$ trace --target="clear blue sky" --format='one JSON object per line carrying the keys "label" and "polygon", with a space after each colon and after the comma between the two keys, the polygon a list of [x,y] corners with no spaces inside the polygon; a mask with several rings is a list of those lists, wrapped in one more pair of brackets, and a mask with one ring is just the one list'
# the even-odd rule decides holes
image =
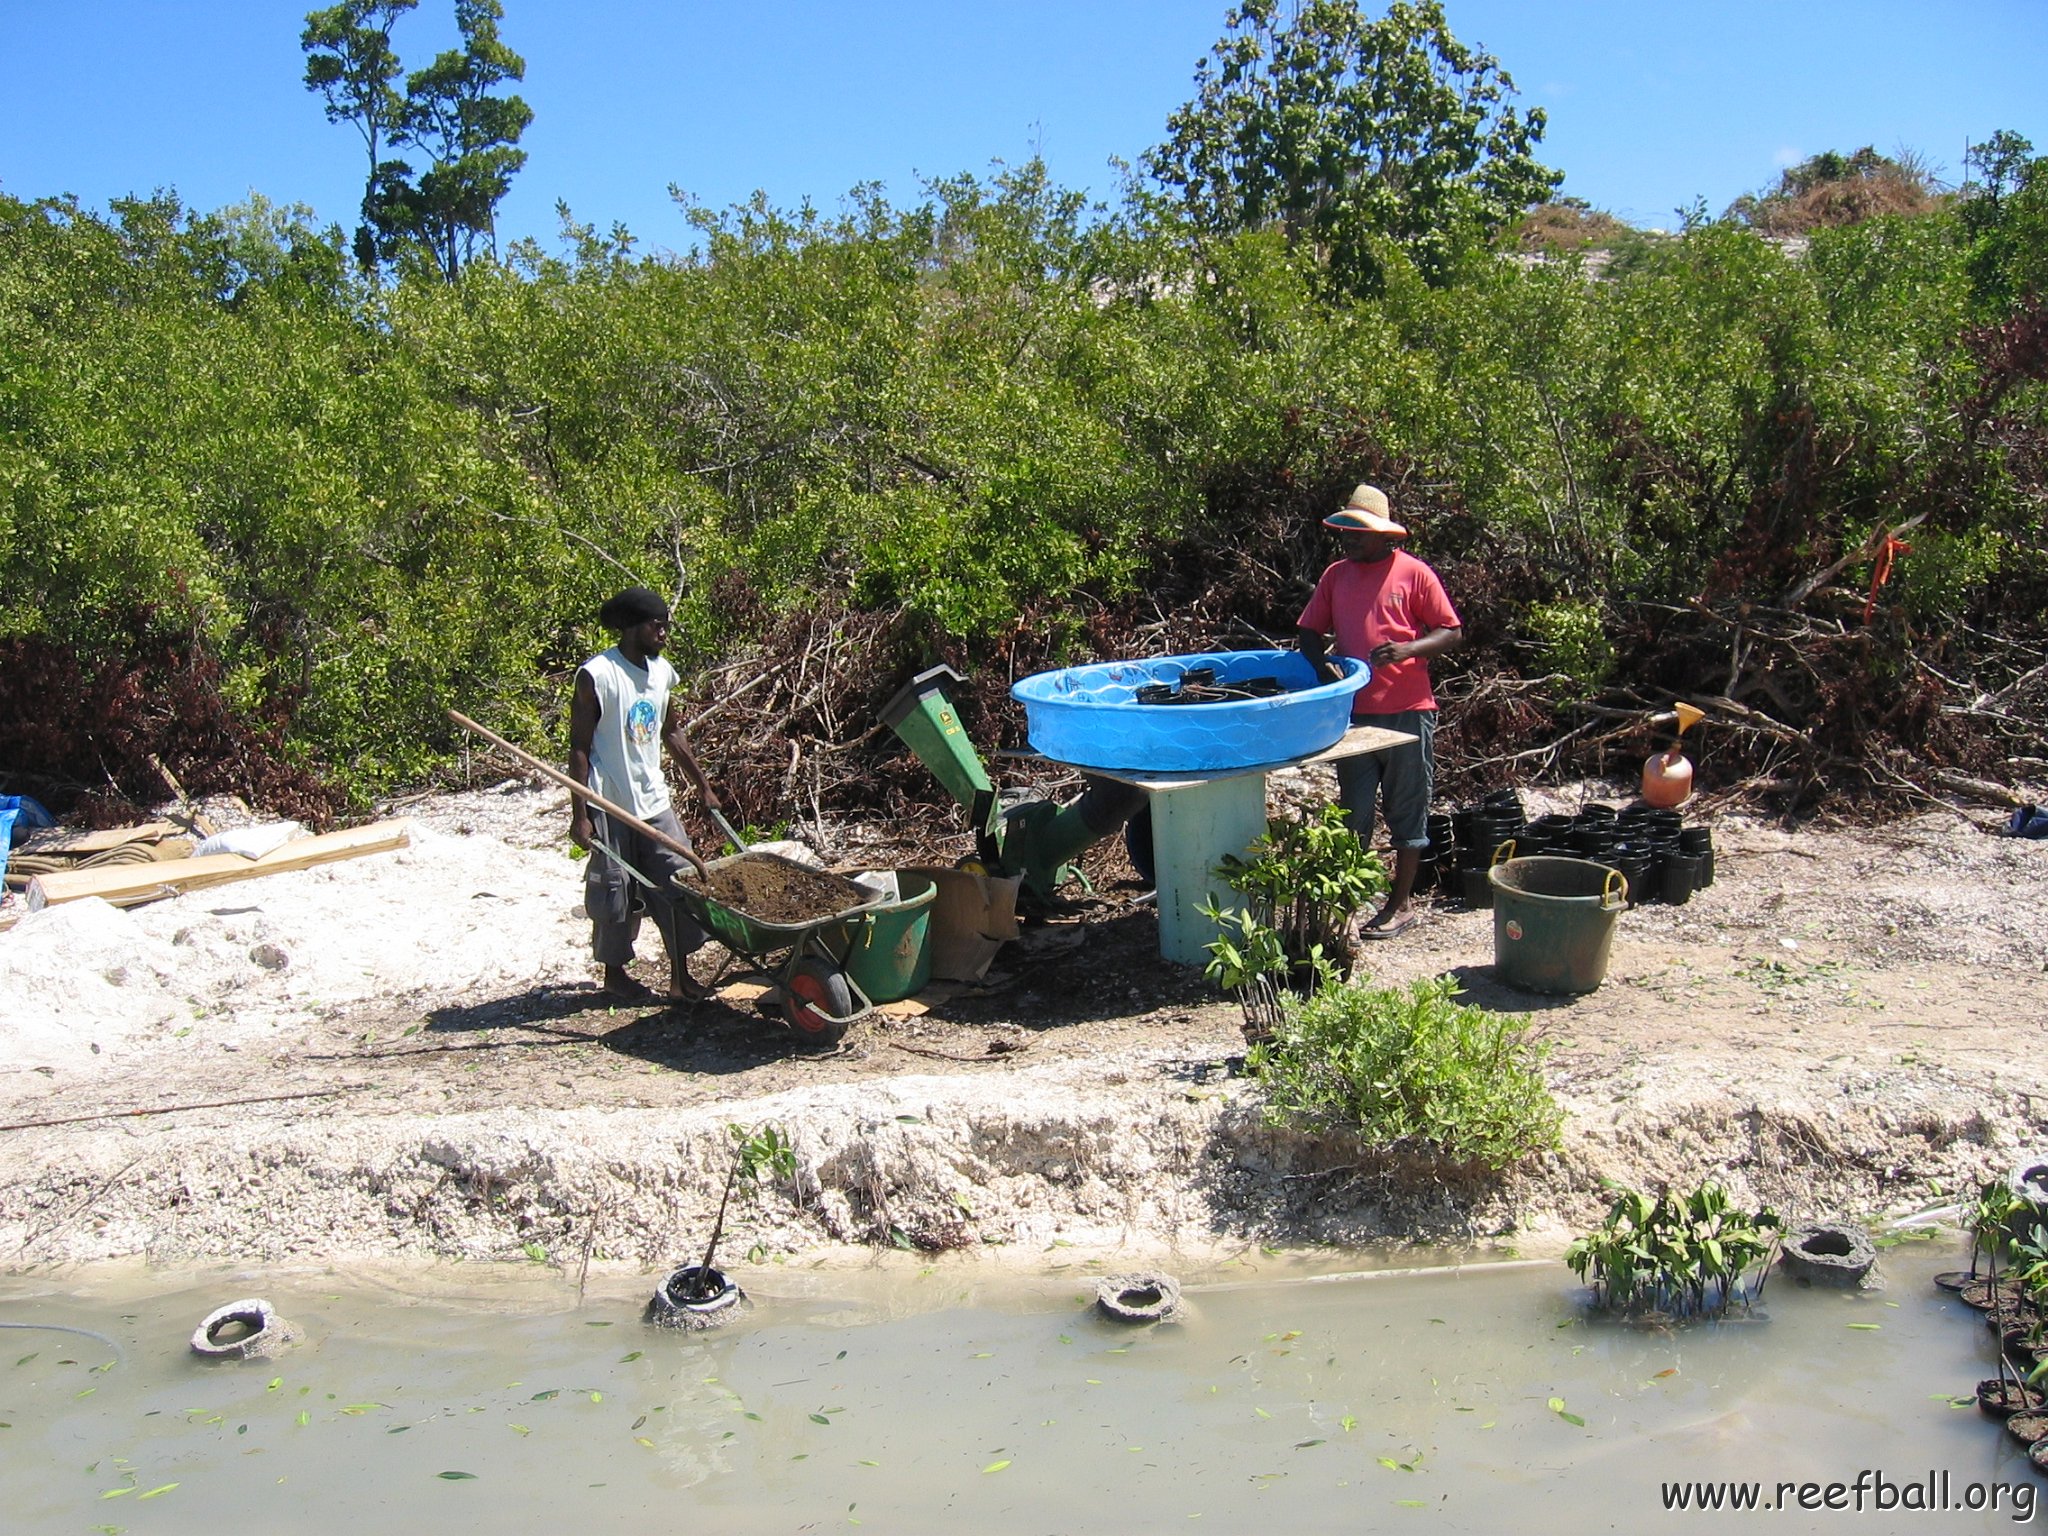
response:
{"label": "clear blue sky", "polygon": [[[829,210],[854,183],[880,180],[898,202],[915,198],[918,180],[1043,154],[1058,182],[1113,198],[1112,155],[1135,161],[1190,92],[1194,65],[1221,32],[1225,0],[765,0],[713,6],[694,0],[506,0],[505,40],[527,58],[528,162],[501,212],[501,232],[553,240],[557,198],[600,227],[621,220],[650,247],[683,245],[688,235],[666,192],[672,182],[716,208],[763,189],[784,207],[808,197]],[[1676,207],[1702,195],[1711,211],[1774,182],[1778,168],[1825,149],[1913,149],[1959,180],[1965,144],[2009,127],[2048,153],[2048,0],[1448,0],[1453,31],[1494,53],[1551,123],[1542,158],[1568,173],[1563,190],[1639,224],[1669,225]],[[0,0],[0,191],[23,198],[71,192],[94,208],[117,196],[172,187],[195,209],[214,209],[256,192],[353,226],[364,157],[353,128],[328,124],[302,82],[301,0]],[[451,0],[425,0],[393,38],[409,69],[454,41]]]}

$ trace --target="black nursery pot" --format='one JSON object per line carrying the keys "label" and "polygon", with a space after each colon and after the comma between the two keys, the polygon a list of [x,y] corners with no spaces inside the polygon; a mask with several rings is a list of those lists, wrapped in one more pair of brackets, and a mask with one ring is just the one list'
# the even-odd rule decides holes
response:
{"label": "black nursery pot", "polygon": [[1686,904],[1699,885],[1700,861],[1696,857],[1675,853],[1664,858],[1661,885],[1661,895],[1668,904],[1681,905]]}
{"label": "black nursery pot", "polygon": [[1678,846],[1680,852],[1699,858],[1702,865],[1697,887],[1704,889],[1714,882],[1714,851],[1711,829],[1704,827],[1682,827],[1679,833]]}

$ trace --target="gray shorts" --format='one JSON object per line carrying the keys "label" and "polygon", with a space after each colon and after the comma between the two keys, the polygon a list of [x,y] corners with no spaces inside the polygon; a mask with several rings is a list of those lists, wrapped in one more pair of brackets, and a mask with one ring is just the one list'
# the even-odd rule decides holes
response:
{"label": "gray shorts", "polygon": [[[592,946],[595,959],[601,964],[624,966],[633,961],[642,911],[654,918],[672,962],[704,945],[707,934],[673,897],[672,876],[690,866],[680,855],[613,821],[593,806],[590,813],[595,839],[586,865],[585,910],[592,923]],[[690,840],[671,809],[649,819],[649,824],[688,846]],[[603,839],[654,885],[652,889],[631,878],[608,853],[596,846],[596,839]]]}
{"label": "gray shorts", "polygon": [[1427,815],[1433,796],[1433,740],[1438,711],[1414,710],[1355,717],[1352,722],[1413,734],[1415,742],[1380,751],[1338,759],[1335,764],[1339,785],[1338,803],[1349,813],[1352,829],[1370,847],[1376,806],[1387,827],[1392,845],[1398,849],[1424,849],[1428,846]]}

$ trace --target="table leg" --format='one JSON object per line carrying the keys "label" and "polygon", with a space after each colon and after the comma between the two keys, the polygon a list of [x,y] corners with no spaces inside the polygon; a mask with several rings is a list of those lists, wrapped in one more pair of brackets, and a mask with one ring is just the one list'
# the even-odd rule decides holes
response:
{"label": "table leg", "polygon": [[1217,926],[1198,911],[1207,902],[1228,908],[1236,897],[1214,873],[1214,867],[1227,854],[1245,855],[1252,843],[1266,832],[1266,774],[1252,772],[1151,793],[1153,849],[1162,957],[1178,963],[1201,966],[1210,959],[1205,947],[1220,935]]}

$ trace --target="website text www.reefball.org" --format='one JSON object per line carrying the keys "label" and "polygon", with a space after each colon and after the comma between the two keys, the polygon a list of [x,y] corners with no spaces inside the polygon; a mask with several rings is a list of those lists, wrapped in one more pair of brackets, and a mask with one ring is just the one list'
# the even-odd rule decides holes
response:
{"label": "website text www.reefball.org", "polygon": [[1693,1511],[1773,1513],[1834,1511],[1854,1514],[1908,1511],[1919,1513],[1992,1512],[2006,1515],[2017,1524],[2031,1522],[2037,1507],[2037,1488],[2031,1482],[2011,1483],[1953,1479],[1947,1470],[1930,1470],[1924,1477],[1897,1481],[1880,1471],[1863,1469],[1850,1481],[1748,1481],[1736,1480],[1665,1482],[1660,1486],[1665,1511]]}

